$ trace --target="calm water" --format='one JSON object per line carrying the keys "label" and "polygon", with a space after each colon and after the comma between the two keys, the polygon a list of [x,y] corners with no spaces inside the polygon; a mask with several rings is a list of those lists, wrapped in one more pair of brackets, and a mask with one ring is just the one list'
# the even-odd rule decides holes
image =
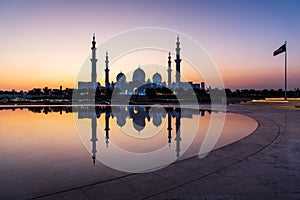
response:
{"label": "calm water", "polygon": [[[155,107],[129,106],[99,107],[76,106],[78,107],[52,107],[0,108],[0,190],[1,198],[7,199],[22,198],[28,198],[89,184],[121,176],[133,172],[145,172],[159,169],[172,162],[194,156],[210,148],[218,148],[238,140],[253,132],[257,127],[256,121],[245,116],[231,113],[215,112],[204,110]],[[217,125],[223,131],[218,133]],[[225,119],[224,126],[222,119]]]}

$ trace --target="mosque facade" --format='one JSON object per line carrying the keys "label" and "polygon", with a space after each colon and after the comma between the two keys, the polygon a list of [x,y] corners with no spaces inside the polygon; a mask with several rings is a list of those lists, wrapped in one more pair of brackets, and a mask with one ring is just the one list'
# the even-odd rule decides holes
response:
{"label": "mosque facade", "polygon": [[125,74],[121,72],[117,74],[115,82],[110,82],[109,67],[109,59],[108,52],[106,52],[105,61],[105,85],[101,86],[99,82],[96,82],[97,73],[96,70],[96,65],[97,61],[96,54],[96,46],[95,35],[93,35],[92,47],[91,67],[92,67],[91,74],[91,82],[78,82],[78,89],[87,89],[85,88],[94,89],[104,89],[108,88],[113,89],[118,88],[119,94],[134,94],[145,95],[146,88],[154,88],[152,89],[161,88],[169,88],[172,92],[179,88],[186,90],[193,88],[205,89],[205,85],[203,81],[201,84],[196,84],[192,82],[181,82],[181,63],[180,50],[181,52],[179,36],[177,36],[176,46],[175,50],[176,54],[175,65],[175,82],[172,82],[172,65],[171,54],[169,51],[168,60],[167,77],[167,81],[162,81],[162,75],[157,72],[152,75],[152,80],[146,80],[146,74],[144,70],[140,66],[134,71],[132,76],[132,80],[127,80]]}

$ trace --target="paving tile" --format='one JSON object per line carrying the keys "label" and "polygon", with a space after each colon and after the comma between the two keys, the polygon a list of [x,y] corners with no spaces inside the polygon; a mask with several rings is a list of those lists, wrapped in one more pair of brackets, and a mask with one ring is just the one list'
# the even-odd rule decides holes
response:
{"label": "paving tile", "polygon": [[164,178],[171,182],[172,182],[173,185],[176,185],[188,182],[200,176],[199,173],[190,170],[183,167],[184,163],[184,161],[178,163],[174,163],[160,170],[154,172],[154,174],[155,174]]}
{"label": "paving tile", "polygon": [[75,200],[73,199],[80,200],[88,200],[88,197],[79,189],[75,189],[77,190],[67,191],[69,192],[64,192],[57,194],[47,196],[39,198],[37,199],[40,200]]}
{"label": "paving tile", "polygon": [[203,176],[207,175],[230,165],[235,162],[237,161],[229,157],[226,157],[218,155],[214,152],[214,151],[209,153],[206,157],[202,158],[195,157],[191,159],[188,159],[178,163],[177,165],[182,167],[188,170],[188,171],[195,172]]}
{"label": "paving tile", "polygon": [[107,182],[86,187],[82,189],[82,190],[88,198],[89,199],[114,200],[114,199],[118,200],[122,200],[122,199],[126,200],[128,199],[132,200],[137,199],[142,199],[142,196],[139,194],[133,189],[119,180],[113,180]]}
{"label": "paving tile", "polygon": [[120,180],[125,183],[136,191],[144,196],[147,196],[155,194],[161,192],[170,188],[174,185],[172,181],[158,175],[153,172],[148,173],[138,174],[135,175],[122,178]]}
{"label": "paving tile", "polygon": [[223,157],[227,157],[232,159],[241,160],[261,150],[265,145],[253,143],[240,143],[238,142],[220,149],[218,149],[214,152],[215,154]]}

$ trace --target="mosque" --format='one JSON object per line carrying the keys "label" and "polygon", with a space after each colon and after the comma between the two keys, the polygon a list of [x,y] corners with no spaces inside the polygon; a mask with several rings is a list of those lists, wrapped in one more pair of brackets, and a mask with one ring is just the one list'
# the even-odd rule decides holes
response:
{"label": "mosque", "polygon": [[205,83],[201,81],[201,84],[196,84],[192,82],[181,82],[181,63],[180,52],[181,50],[180,45],[179,36],[177,36],[176,46],[175,51],[176,51],[175,68],[175,82],[172,82],[172,65],[171,54],[170,51],[168,57],[167,82],[162,82],[162,75],[157,72],[152,76],[152,82],[150,79],[146,80],[146,75],[144,70],[139,66],[133,73],[132,80],[126,80],[125,74],[121,72],[117,74],[115,82],[110,82],[109,70],[109,59],[108,52],[106,52],[105,61],[105,86],[101,86],[99,82],[97,82],[96,64],[98,60],[96,57],[96,46],[95,35],[93,35],[92,45],[91,50],[92,50],[91,67],[92,67],[91,74],[91,82],[86,82],[78,81],[78,89],[101,89],[112,88],[110,89],[118,88],[121,94],[134,94],[145,95],[145,90],[148,88],[161,88],[166,87],[173,91],[179,88],[186,90],[193,88],[205,89]]}

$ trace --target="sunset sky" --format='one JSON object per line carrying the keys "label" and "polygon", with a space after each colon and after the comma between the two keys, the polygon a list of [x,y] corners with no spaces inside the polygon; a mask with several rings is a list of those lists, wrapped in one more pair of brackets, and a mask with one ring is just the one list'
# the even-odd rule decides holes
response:
{"label": "sunset sky", "polygon": [[[257,89],[270,88],[284,88],[284,54],[273,57],[272,53],[287,40],[288,44],[288,89],[300,88],[300,0],[254,0],[250,1],[234,0],[216,0],[206,1],[202,0],[184,1],[168,0],[158,1],[140,1],[136,0],[128,1],[72,1],[12,0],[0,2],[0,90],[21,89],[26,90],[35,87],[44,87],[57,88],[61,85],[65,87],[74,87],[78,72],[90,53],[92,34],[96,34],[98,44],[117,34],[131,29],[145,27],[161,27],[175,30],[192,38],[203,46],[220,70],[226,87],[234,89],[253,88]],[[104,58],[99,58],[98,65],[104,65]],[[176,39],[174,35],[174,49]]]}

